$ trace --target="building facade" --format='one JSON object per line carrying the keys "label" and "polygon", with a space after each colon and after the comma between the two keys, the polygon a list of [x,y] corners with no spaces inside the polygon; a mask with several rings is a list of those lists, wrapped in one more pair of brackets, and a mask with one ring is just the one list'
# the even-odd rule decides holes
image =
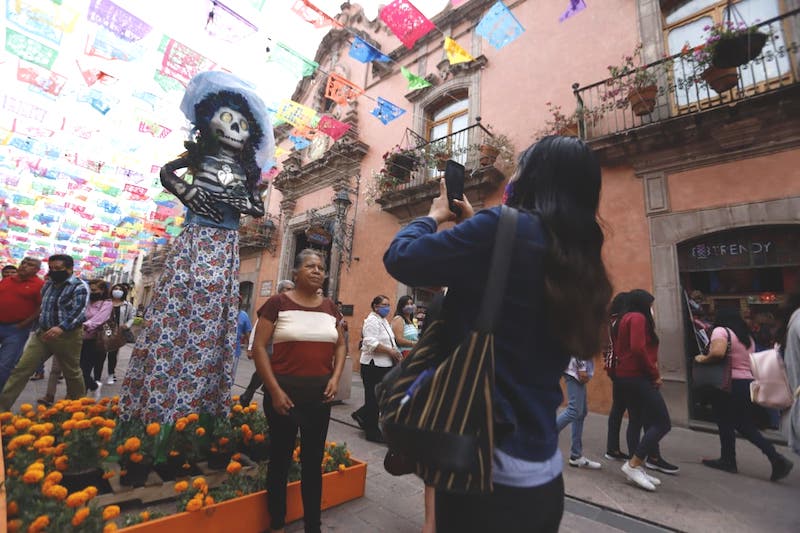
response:
{"label": "building facade", "polygon": [[[721,306],[735,306],[753,315],[772,316],[787,292],[800,288],[800,109],[797,42],[800,23],[797,0],[740,0],[731,11],[726,0],[605,0],[559,23],[566,1],[554,0],[505,2],[526,32],[499,51],[476,33],[476,25],[495,1],[469,0],[457,8],[447,8],[433,19],[437,29],[418,40],[413,49],[406,49],[380,20],[368,20],[359,5],[346,3],[336,18],[346,29],[332,29],[321,42],[315,58],[320,70],[299,82],[292,99],[351,126],[339,141],[311,131],[309,147],[298,151],[287,140],[298,133],[286,124],[275,129],[280,145],[290,150],[265,196],[271,218],[256,230],[265,237],[242,250],[241,282],[253,313],[273,292],[278,280],[291,277],[293,257],[308,245],[325,251],[329,270],[326,294],[343,302],[350,326],[349,353],[357,353],[360,327],[373,297],[381,293],[392,300],[410,293],[423,305],[429,296],[425,288],[407,287],[394,281],[383,268],[382,254],[401,225],[427,212],[441,173],[433,161],[440,150],[466,166],[466,194],[477,208],[498,204],[514,167],[501,159],[484,159],[478,147],[503,134],[518,153],[548,131],[581,135],[596,151],[603,165],[602,216],[608,237],[604,253],[616,292],[641,287],[654,293],[664,391],[674,422],[685,425],[707,417],[691,396],[688,359],[693,355],[685,294],[703,292],[701,304],[709,314]],[[726,74],[736,78],[732,87],[716,91],[702,78],[707,68],[692,50],[702,44],[705,26],[737,16],[772,32],[761,53]],[[325,95],[329,74],[337,74],[363,88],[366,94],[340,104]],[[391,57],[391,62],[360,63],[347,55],[355,35]],[[610,384],[601,371],[590,385],[590,408],[603,412],[609,408]],[[370,114],[379,95],[407,112],[385,125]],[[443,34],[452,36],[475,60],[451,66],[443,49]],[[410,91],[400,67],[430,82],[432,86]],[[624,56],[640,59],[639,70],[608,70]],[[398,151],[424,155],[393,173]],[[485,282],[475,279],[477,295]]]}

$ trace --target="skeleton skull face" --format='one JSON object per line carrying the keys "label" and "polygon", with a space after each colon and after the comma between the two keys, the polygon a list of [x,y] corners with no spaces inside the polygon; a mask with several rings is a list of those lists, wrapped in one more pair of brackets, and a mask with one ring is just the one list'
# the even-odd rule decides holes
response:
{"label": "skeleton skull face", "polygon": [[211,130],[217,137],[219,142],[235,150],[241,150],[249,137],[249,125],[243,114],[228,107],[222,106],[216,112],[209,122]]}

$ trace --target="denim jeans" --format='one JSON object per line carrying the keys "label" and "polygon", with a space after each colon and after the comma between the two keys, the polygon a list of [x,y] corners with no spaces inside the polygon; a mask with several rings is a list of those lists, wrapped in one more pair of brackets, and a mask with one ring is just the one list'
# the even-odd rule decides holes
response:
{"label": "denim jeans", "polygon": [[19,328],[14,324],[0,324],[0,389],[1,391],[14,368],[20,360],[24,347],[30,333],[30,327]]}
{"label": "denim jeans", "polygon": [[[627,434],[629,453],[641,459],[658,454],[658,442],[671,430],[671,422],[667,408],[659,389],[646,377],[618,377],[616,378],[628,400],[628,411],[630,417]],[[645,429],[644,436],[639,440],[640,431],[643,426]]]}
{"label": "denim jeans", "polygon": [[582,436],[584,421],[587,414],[587,409],[586,386],[570,375],[565,375],[565,379],[568,398],[568,405],[557,417],[557,427],[559,432],[568,425],[572,424],[571,434],[572,440],[570,458],[578,458],[582,456]]}
{"label": "denim jeans", "polygon": [[436,533],[479,533],[492,532],[515,533],[557,533],[563,515],[564,505],[564,488],[563,479],[561,475],[543,485],[529,488],[507,486],[495,483],[493,492],[486,494],[460,494],[437,491],[435,501]]}
{"label": "denim jeans", "polygon": [[779,455],[774,446],[763,436],[754,423],[753,414],[753,406],[751,400],[749,387],[752,380],[746,379],[732,379],[731,392],[715,391],[712,403],[713,411],[718,424],[721,449],[721,459],[728,463],[736,464],[735,437],[736,431],[757,447],[772,461]]}

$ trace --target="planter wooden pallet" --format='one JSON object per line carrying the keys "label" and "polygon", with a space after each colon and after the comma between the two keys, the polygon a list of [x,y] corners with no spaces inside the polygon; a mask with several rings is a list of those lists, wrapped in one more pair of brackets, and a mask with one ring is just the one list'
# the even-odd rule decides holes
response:
{"label": "planter wooden pallet", "polygon": [[[269,527],[270,521],[267,505],[268,495],[266,491],[262,491],[219,503],[193,512],[183,512],[120,530],[126,533],[174,533],[178,531],[201,531],[205,533],[260,533]],[[332,472],[323,475],[322,500],[321,509],[326,509],[364,496],[367,464],[353,459],[353,465],[342,472]],[[291,482],[287,488],[287,506],[286,523],[301,519],[303,515],[300,482]]]}

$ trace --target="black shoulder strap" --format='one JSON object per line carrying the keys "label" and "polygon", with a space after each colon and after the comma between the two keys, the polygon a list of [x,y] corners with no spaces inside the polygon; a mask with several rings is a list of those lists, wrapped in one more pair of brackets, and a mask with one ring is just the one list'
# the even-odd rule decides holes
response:
{"label": "black shoulder strap", "polygon": [[495,238],[495,242],[490,263],[487,283],[482,301],[480,313],[475,327],[479,332],[486,333],[494,331],[500,308],[505,292],[518,219],[518,210],[502,204]]}

